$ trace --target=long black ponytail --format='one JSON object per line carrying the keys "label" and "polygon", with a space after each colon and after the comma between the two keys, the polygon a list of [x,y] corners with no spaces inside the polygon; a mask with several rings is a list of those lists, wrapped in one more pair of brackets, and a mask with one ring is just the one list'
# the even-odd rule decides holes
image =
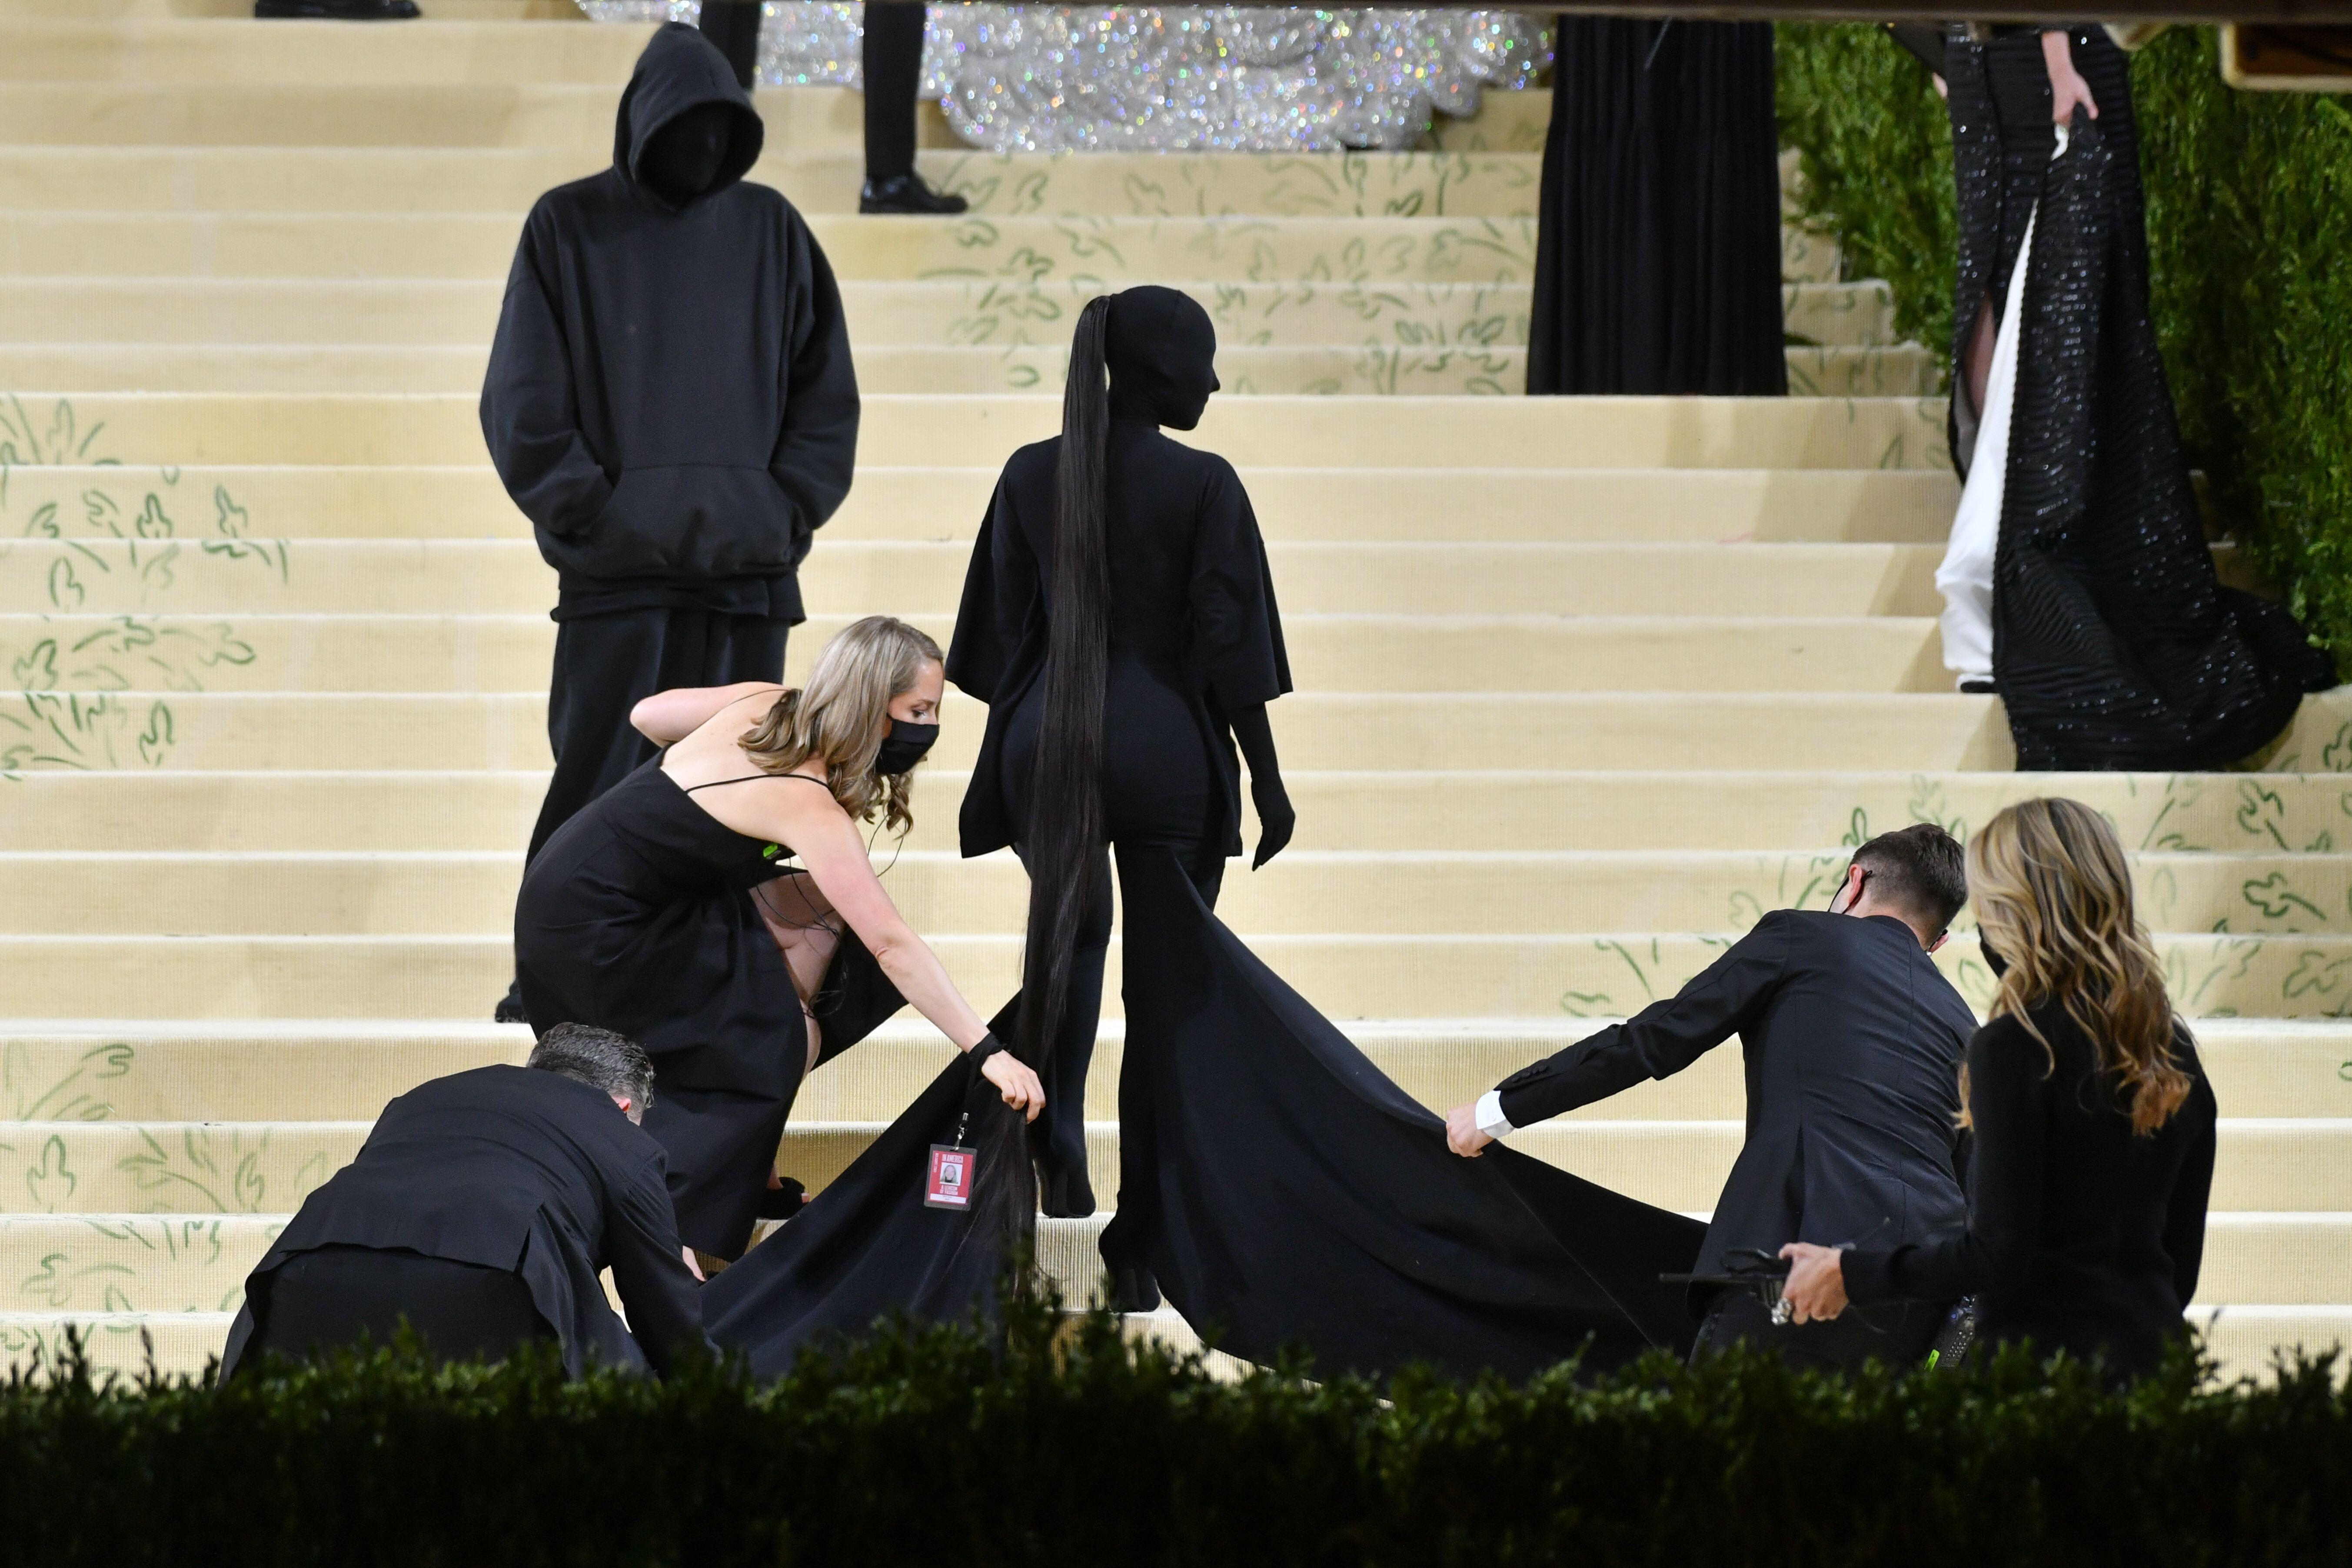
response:
{"label": "long black ponytail", "polygon": [[1101,784],[1110,598],[1107,540],[1106,467],[1108,411],[1105,346],[1111,300],[1100,296],[1086,304],[1076,322],[1068,366],[1056,483],[1048,647],[1026,842],[1032,889],[1027,918],[1021,1032],[1024,1054],[1043,1071],[1066,1014],[1075,951],[1105,837]]}
{"label": "long black ponytail", "polygon": [[[1077,936],[1097,880],[1105,834],[1101,784],[1110,602],[1107,539],[1106,471],[1108,417],[1106,353],[1109,297],[1098,297],[1086,304],[1076,322],[1069,362],[1056,481],[1048,642],[1029,818],[1023,843],[1031,881],[1019,1016],[1012,1049],[1046,1078],[1067,1006]],[[1004,1236],[1027,1234],[1035,1202],[1025,1127],[1017,1113],[999,1116],[984,1152],[986,1225]],[[1083,1115],[1082,1106],[1056,1108],[1058,1115]]]}

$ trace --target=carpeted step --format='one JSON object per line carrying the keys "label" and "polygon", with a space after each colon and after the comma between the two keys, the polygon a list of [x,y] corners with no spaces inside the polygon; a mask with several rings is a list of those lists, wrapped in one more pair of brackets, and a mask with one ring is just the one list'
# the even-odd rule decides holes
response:
{"label": "carpeted step", "polygon": [[[1800,855],[1655,851],[1291,851],[1273,872],[1229,878],[1218,910],[1238,931],[1402,936],[1743,930],[1770,909],[1824,907],[1847,863],[1843,848]],[[164,854],[147,850],[0,854],[0,877],[16,896],[0,909],[0,934],[493,935],[510,931],[523,856],[515,849],[499,852]],[[2157,932],[2326,933],[2352,900],[2352,855],[2151,854],[2133,857],[2139,920]],[[1008,851],[968,862],[950,851],[901,852],[884,845],[875,855],[892,900],[916,931],[935,935],[1019,933],[1027,906],[1029,879]]]}
{"label": "carpeted step", "polygon": [[[1930,617],[1942,608],[1932,578],[1943,551],[1935,545],[1790,543],[1737,548],[1692,543],[1284,542],[1269,543],[1267,558],[1286,616],[1326,614],[1433,616],[1793,617]],[[139,539],[140,512],[121,518],[124,539],[24,538],[0,542],[0,615],[268,615],[544,616],[555,602],[554,573],[526,541],[270,540],[245,532],[250,515],[222,508],[189,507],[185,532]],[[797,573],[803,599],[812,605],[887,606],[947,637],[972,552],[965,542],[840,541],[814,547]]]}
{"label": "carpeted step", "polygon": [[[163,936],[0,935],[0,990],[19,1019],[202,1019],[301,1018],[434,1020],[482,1017],[512,978],[511,940],[505,936]],[[1619,1016],[1677,990],[1722,952],[1737,927],[1707,934],[1316,935],[1243,932],[1251,948],[1313,1005],[1332,1018]],[[2186,1016],[2336,1017],[2352,1005],[2352,936],[2175,933],[2157,937],[2176,1007]],[[960,989],[986,1012],[1018,989],[1018,936],[934,934],[929,940]],[[1937,958],[1971,1005],[1982,1009],[1991,987],[1971,933],[1956,934]],[[1119,948],[1114,941],[1104,1008],[1118,1016]]]}
{"label": "carpeted step", "polygon": [[[1391,469],[1255,466],[1239,469],[1265,536],[1276,542],[1406,542],[1431,539],[1538,542],[1886,542],[1941,545],[1948,533],[1959,488],[1948,470],[1651,468],[1553,470],[1538,468]],[[15,468],[0,504],[0,530],[34,532],[42,511],[62,534],[108,534],[110,518],[144,516],[150,496],[168,532],[215,536],[225,501],[247,538],[530,539],[530,528],[485,461],[464,467]],[[852,491],[814,544],[821,554],[842,541],[972,540],[990,502],[1001,465],[928,468],[860,464]]]}
{"label": "carpeted step", "polygon": [[[1808,618],[1334,614],[1301,613],[1284,617],[1292,676],[1302,689],[1319,691],[1620,690],[1645,689],[1943,691],[1951,688],[1932,620],[1879,616]],[[546,684],[556,633],[546,614],[493,616],[266,614],[225,622],[200,615],[136,616],[0,615],[0,667],[20,669],[19,684],[89,692],[193,681],[206,690],[526,691]],[[803,680],[823,644],[852,620],[840,615],[813,616],[794,631],[784,679]],[[948,616],[921,617],[942,626]]]}
{"label": "carpeted step", "polygon": [[[1536,454],[1549,468],[1945,468],[1941,399],[1676,398],[1497,398],[1398,397],[1281,397],[1212,402],[1192,441],[1242,467],[1343,456],[1355,467],[1404,468],[1524,466]],[[474,463],[483,455],[477,396],[308,396],[119,394],[63,398],[24,390],[6,406],[15,420],[32,426],[18,448],[21,462],[112,460],[133,465]],[[1058,433],[1059,396],[878,395],[864,398],[859,458],[884,464],[1000,465],[1013,447]]]}
{"label": "carpeted step", "polygon": [[[2260,853],[2332,849],[2350,780],[2329,773],[2215,775],[1690,772],[1651,773],[1318,771],[1288,766],[1285,781],[1297,810],[1299,850],[1826,850],[1915,820],[1934,819],[1962,834],[2011,801],[2054,792],[2084,801],[2109,816],[2133,848]],[[545,772],[157,772],[144,768],[120,772],[30,771],[0,789],[0,848],[14,851],[509,851],[526,842],[547,784]],[[910,849],[945,851],[957,847],[956,806],[967,784],[964,773],[928,763],[918,778]]]}
{"label": "carpeted step", "polygon": [[267,85],[293,82],[368,85],[476,83],[593,84],[618,92],[654,29],[651,25],[550,28],[519,19],[444,20],[447,1],[426,11],[437,26],[363,29],[254,19],[251,5],[222,0],[215,16],[107,16],[107,0],[89,0],[73,18],[26,16],[16,6],[0,11],[0,58],[8,81]]}
{"label": "carpeted step", "polygon": [[[66,393],[130,389],[161,392],[449,393],[480,386],[487,352],[469,348],[163,345],[34,346],[0,347],[0,385],[37,385]],[[1331,345],[1318,347],[1225,347],[1216,356],[1225,395],[1514,395],[1525,386],[1526,355],[1520,347]],[[1063,384],[1066,354],[1059,348],[870,348],[855,353],[860,387],[871,393],[1024,392]],[[1892,347],[1789,348],[1786,352],[1792,395],[1929,395],[1943,383],[1932,356],[1916,344]]]}
{"label": "carpeted step", "polygon": [[[383,1020],[194,1021],[163,1019],[10,1027],[0,1038],[12,1067],[1,1119],[26,1121],[372,1120],[390,1099],[429,1079],[488,1064],[522,1062],[531,1044],[527,1028],[482,1021],[399,1024]],[[2202,1018],[2195,1026],[2200,1058],[2227,1113],[2239,1119],[2352,1115],[2352,1096],[2338,1070],[2352,1049],[2352,1025],[2340,1020]],[[1518,1068],[1570,1046],[1614,1019],[1355,1020],[1344,1030],[1381,1070],[1433,1111],[1471,1100]],[[952,1047],[911,1009],[811,1076],[801,1087],[793,1113],[803,1121],[876,1121],[896,1114],[949,1062]],[[1728,1045],[1673,1077],[1646,1083],[1572,1113],[1572,1121],[1729,1121],[1745,1113],[1739,1052]],[[1100,1031],[1087,1089],[1086,1116],[1115,1121],[1125,1026],[1114,1017]]]}
{"label": "carpeted step", "polygon": [[[1535,212],[1540,160],[1533,154],[1359,152],[1268,158],[1251,153],[993,153],[946,146],[919,151],[918,167],[934,185],[965,195],[976,216],[1197,216],[1258,214],[1288,216],[1520,217]],[[22,209],[176,212],[488,212],[519,221],[541,192],[610,167],[610,141],[575,149],[295,146],[0,146],[0,205]],[[771,141],[748,178],[780,190],[804,214],[855,214],[864,169],[858,150],[816,151]]]}
{"label": "carpeted step", "polygon": [[[94,18],[151,20],[200,18],[211,21],[252,19],[251,0],[0,0],[0,16],[87,20]],[[469,22],[560,21],[582,22],[586,20],[574,0],[437,0],[419,19],[431,26]],[[309,26],[319,30],[343,25],[272,21],[268,26]]]}
{"label": "carpeted step", "polygon": [[[1276,724],[1286,766],[1319,770],[1369,759],[1403,769],[1444,768],[1473,759],[1496,769],[1811,768],[2007,769],[2014,752],[1992,698],[1911,694],[1549,692],[1520,694],[1297,694],[1284,700]],[[396,769],[508,769],[548,766],[543,698],[527,695],[347,693],[333,703],[338,727],[319,725],[319,699],[288,694],[127,692],[97,695],[28,692],[0,705],[0,768]],[[941,765],[968,767],[979,746],[983,721],[977,703],[950,689],[936,757]],[[2336,729],[2326,698],[2305,701],[2305,720]],[[1379,747],[1367,758],[1365,737],[1379,736]]]}

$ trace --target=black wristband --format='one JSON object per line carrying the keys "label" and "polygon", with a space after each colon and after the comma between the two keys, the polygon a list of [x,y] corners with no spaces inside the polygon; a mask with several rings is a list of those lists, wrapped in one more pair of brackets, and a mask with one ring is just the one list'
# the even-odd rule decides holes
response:
{"label": "black wristband", "polygon": [[992,1031],[984,1035],[982,1039],[971,1047],[967,1054],[975,1071],[988,1057],[1009,1048]]}

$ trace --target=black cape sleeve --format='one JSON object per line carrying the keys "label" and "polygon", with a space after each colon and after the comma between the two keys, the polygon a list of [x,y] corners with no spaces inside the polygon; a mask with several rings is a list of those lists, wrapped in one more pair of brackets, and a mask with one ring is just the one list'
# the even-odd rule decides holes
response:
{"label": "black cape sleeve", "polygon": [[1189,588],[1195,647],[1202,673],[1221,708],[1229,712],[1270,701],[1294,689],[1264,542],[1245,490],[1230,466],[1219,463],[1203,489],[1194,542],[1192,574]]}
{"label": "black cape sleeve", "polygon": [[995,703],[1003,689],[1040,598],[1038,564],[1019,521],[1014,485],[1002,478],[979,530],[970,561],[946,667],[947,677],[961,689],[984,702]]}

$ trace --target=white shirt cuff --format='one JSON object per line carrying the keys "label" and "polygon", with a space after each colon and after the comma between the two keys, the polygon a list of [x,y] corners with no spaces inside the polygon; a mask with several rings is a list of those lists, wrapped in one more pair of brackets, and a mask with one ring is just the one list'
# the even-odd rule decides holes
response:
{"label": "white shirt cuff", "polygon": [[1499,1139],[1516,1131],[1501,1108],[1498,1089],[1490,1089],[1477,1101],[1475,1110],[1475,1119],[1479,1131],[1491,1139]]}

